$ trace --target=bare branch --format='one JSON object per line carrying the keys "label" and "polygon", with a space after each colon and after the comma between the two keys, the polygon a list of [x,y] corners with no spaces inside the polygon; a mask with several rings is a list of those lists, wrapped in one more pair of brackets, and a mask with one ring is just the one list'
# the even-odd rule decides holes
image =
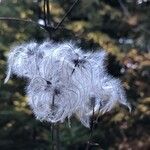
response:
{"label": "bare branch", "polygon": [[49,0],[46,0],[47,10],[47,21],[50,26],[50,11],[49,4]]}
{"label": "bare branch", "polygon": [[0,17],[0,20],[5,21],[13,21],[22,22],[29,23],[30,25],[30,23],[40,27],[41,28],[47,31],[48,32],[50,32],[52,30],[56,30],[56,28],[52,26],[48,25],[47,26],[37,23],[37,22],[30,19],[25,19],[10,17]]}
{"label": "bare branch", "polygon": [[19,18],[9,17],[0,17],[0,20],[6,20],[7,21],[11,20],[16,21],[20,21],[30,23],[37,23],[31,20],[32,19],[27,19],[27,20]]}
{"label": "bare branch", "polygon": [[68,15],[72,10],[74,7],[79,1],[80,0],[76,0],[72,5],[70,8],[63,17],[61,21],[57,24],[56,29],[60,27],[60,26]]}
{"label": "bare branch", "polygon": [[[30,19],[25,19],[10,17],[0,17],[0,20],[7,21],[18,21],[27,23],[31,23],[35,25],[40,27],[41,28],[45,30],[49,33],[51,32],[49,31],[53,31],[59,29],[57,28],[61,29],[67,29],[62,27],[60,28],[60,27],[63,22],[67,16],[72,10],[79,0],[76,0],[72,5],[68,11],[66,13],[62,19],[56,26],[57,27],[51,25],[53,24],[50,24],[50,11],[49,4],[49,0],[44,0],[43,9],[44,7],[44,25],[42,25],[38,23],[37,22]],[[47,14],[46,11],[46,6],[47,8]],[[38,2],[39,4],[39,1]]]}
{"label": "bare branch", "polygon": [[45,28],[47,26],[47,22],[46,13],[46,0],[44,0],[43,6],[44,12],[44,20]]}

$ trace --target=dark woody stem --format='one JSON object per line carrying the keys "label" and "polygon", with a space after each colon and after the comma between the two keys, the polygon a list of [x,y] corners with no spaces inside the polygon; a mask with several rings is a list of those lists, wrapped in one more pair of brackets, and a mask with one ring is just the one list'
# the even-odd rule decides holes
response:
{"label": "dark woody stem", "polygon": [[88,139],[86,150],[90,150],[89,149],[92,144],[92,138],[93,134],[94,120],[94,106],[93,106],[91,119],[90,124],[90,130],[89,141]]}
{"label": "dark woody stem", "polygon": [[59,123],[55,124],[53,122],[51,125],[51,139],[52,141],[51,150],[60,150],[60,137],[59,134],[60,136],[59,129]]}
{"label": "dark woody stem", "polygon": [[60,150],[60,134],[59,129],[60,131],[59,127],[60,129],[59,124],[60,123],[56,124],[56,149],[59,150]]}
{"label": "dark woody stem", "polygon": [[47,22],[49,26],[50,24],[50,11],[49,4],[49,0],[46,0],[47,12]]}
{"label": "dark woody stem", "polygon": [[[59,127],[59,123],[56,124],[52,123],[51,126],[51,132],[52,146],[52,150],[60,150],[60,141],[59,143],[60,139]],[[52,106],[53,110],[55,106],[55,97],[58,93],[59,95],[59,91],[55,89],[53,94],[52,101]]]}
{"label": "dark woody stem", "polygon": [[52,107],[54,107],[55,99],[55,93],[53,93],[52,102]]}
{"label": "dark woody stem", "polygon": [[55,143],[54,138],[54,123],[52,123],[51,126],[51,136],[52,144],[51,149],[54,150],[55,150],[55,145],[54,141]]}
{"label": "dark woody stem", "polygon": [[[55,126],[53,122],[51,125],[51,134],[52,146],[52,150],[55,150]],[[52,103],[52,109],[54,106],[55,94],[53,92]]]}
{"label": "dark woody stem", "polygon": [[44,0],[43,8],[44,10],[43,11],[44,19],[44,23],[45,27],[47,27],[47,23],[46,10],[46,0]]}
{"label": "dark woody stem", "polygon": [[93,137],[93,133],[95,122],[94,118],[95,114],[94,107],[95,109],[95,104],[96,103],[92,104],[92,114],[90,124],[90,132],[89,139],[87,143],[86,150],[89,150],[91,146],[97,146],[100,144],[96,143],[93,143],[92,139]]}

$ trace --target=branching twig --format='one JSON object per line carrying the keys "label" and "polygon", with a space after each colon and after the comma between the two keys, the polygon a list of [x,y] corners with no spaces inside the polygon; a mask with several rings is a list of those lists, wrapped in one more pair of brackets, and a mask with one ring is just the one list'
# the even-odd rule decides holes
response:
{"label": "branching twig", "polygon": [[79,1],[80,0],[76,0],[72,5],[70,8],[63,17],[61,21],[57,24],[56,29],[59,28],[65,19],[67,17],[74,7]]}
{"label": "branching twig", "polygon": [[[10,17],[0,17],[0,20],[9,21],[9,20],[12,21],[18,21],[27,23],[31,23],[35,25],[40,27],[41,28],[45,30],[49,33],[52,31],[54,31],[58,29],[65,29],[62,27],[60,27],[65,19],[69,14],[72,10],[79,0],[76,0],[72,5],[68,11],[66,13],[62,19],[56,26],[57,27],[51,25],[53,24],[50,24],[50,11],[49,4],[49,0],[44,0],[43,8],[44,12],[43,11],[44,15],[43,13],[44,17],[44,25],[42,25],[38,23],[37,22],[30,19],[25,19]],[[46,6],[47,8],[47,14],[46,11]]]}

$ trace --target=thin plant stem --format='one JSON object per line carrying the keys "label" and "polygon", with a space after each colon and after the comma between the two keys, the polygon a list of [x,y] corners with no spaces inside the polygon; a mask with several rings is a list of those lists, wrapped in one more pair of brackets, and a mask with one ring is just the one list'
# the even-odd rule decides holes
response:
{"label": "thin plant stem", "polygon": [[49,0],[46,0],[47,10],[47,20],[49,26],[50,24],[50,11],[49,4]]}
{"label": "thin plant stem", "polygon": [[59,122],[56,126],[56,149],[59,150],[60,150],[60,134],[59,129],[60,131]]}
{"label": "thin plant stem", "polygon": [[38,17],[40,20],[41,16],[41,10],[40,6],[41,0],[38,0],[37,3],[37,9]]}
{"label": "thin plant stem", "polygon": [[55,30],[55,27],[51,26],[44,27],[46,26],[44,25],[42,25],[30,19],[25,19],[10,17],[0,17],[0,20],[5,21],[16,21],[21,22],[30,23],[40,27],[41,28],[47,31],[48,32],[51,30],[49,29],[54,30]]}
{"label": "thin plant stem", "polygon": [[72,10],[74,7],[79,1],[80,0],[76,0],[69,9],[63,17],[61,21],[57,24],[56,29],[59,28],[65,19]]}
{"label": "thin plant stem", "polygon": [[[55,150],[55,126],[53,122],[51,125],[51,134],[52,146],[52,150]],[[51,105],[52,109],[54,109],[55,97],[55,93],[53,93],[52,102],[52,107]]]}
{"label": "thin plant stem", "polygon": [[[52,150],[56,150],[54,149],[59,150],[60,148],[60,138],[58,137],[60,137],[59,133],[60,135],[59,130],[59,123],[56,124],[52,123],[51,126],[51,130],[52,144]],[[55,109],[55,97],[56,93],[54,91],[52,99],[52,109]]]}
{"label": "thin plant stem", "polygon": [[51,126],[51,139],[52,141],[51,150],[60,150],[60,136],[59,127],[59,123],[56,124],[52,123]]}
{"label": "thin plant stem", "polygon": [[93,136],[94,127],[97,122],[94,120],[95,113],[94,109],[94,105],[93,104],[92,113],[90,125],[90,132],[89,139],[87,143],[86,150],[89,150],[90,148],[90,146],[99,146],[99,144],[98,143],[94,143],[92,140]]}
{"label": "thin plant stem", "polygon": [[43,11],[44,15],[43,13],[44,17],[44,21],[45,27],[47,27],[47,23],[46,10],[46,0],[44,0],[43,7]]}
{"label": "thin plant stem", "polygon": [[[0,20],[7,21],[18,21],[27,23],[31,23],[36,25],[47,31],[49,34],[50,36],[51,31],[56,31],[58,29],[67,29],[63,27],[60,28],[60,27],[67,16],[71,11],[77,3],[80,0],[76,0],[70,8],[66,13],[62,19],[56,26],[52,26],[52,24],[50,24],[50,9],[48,3],[49,5],[49,0],[45,1],[47,0],[44,0],[43,5],[43,13],[44,25],[42,25],[38,23],[37,22],[30,19],[25,19],[10,17],[0,17]],[[38,17],[41,17],[41,12],[40,7],[39,5],[41,1],[39,0],[38,3]],[[46,8],[47,6],[47,10],[46,12]],[[67,30],[69,31],[68,28]]]}
{"label": "thin plant stem", "polygon": [[93,131],[94,123],[94,106],[93,104],[92,115],[90,125],[90,130],[89,141],[88,139],[86,150],[89,150],[90,146],[92,142]]}
{"label": "thin plant stem", "polygon": [[55,145],[54,140],[55,134],[54,127],[54,123],[52,123],[51,126],[51,136],[52,144],[51,149],[54,150],[55,150]]}

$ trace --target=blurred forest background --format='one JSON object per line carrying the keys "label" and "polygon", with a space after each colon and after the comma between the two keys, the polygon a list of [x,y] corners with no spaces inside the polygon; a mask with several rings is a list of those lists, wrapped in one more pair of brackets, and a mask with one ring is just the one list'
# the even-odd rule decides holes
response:
{"label": "blurred forest background", "polygon": [[[93,135],[93,141],[100,144],[96,147],[93,146],[92,149],[117,150],[150,150],[150,91],[148,91],[150,73],[150,0],[80,0],[71,13],[67,17],[59,29],[50,31],[51,40],[52,39],[56,41],[73,40],[84,49],[92,49],[102,48],[109,52],[108,64],[107,67],[110,74],[121,79],[126,90],[128,99],[132,106],[132,113],[130,113],[125,109],[120,107],[115,109],[110,113],[105,114],[104,116],[100,117],[99,122],[95,127]],[[43,123],[36,120],[26,102],[25,89],[25,81],[22,79],[18,79],[14,76],[5,86],[3,83],[5,77],[6,65],[6,57],[10,49],[10,46],[14,44],[26,41],[33,40],[40,42],[49,37],[48,32],[37,25],[42,22],[43,14],[43,10],[39,11],[37,0],[0,0],[0,17],[12,17],[24,19],[33,19],[37,24],[28,22],[7,20],[0,20],[0,150],[46,150],[51,149],[51,140],[50,125],[47,123]],[[72,118],[71,123],[71,128],[69,128],[67,123],[60,125],[60,132],[61,150],[84,150],[89,137],[89,129],[84,128],[76,119]],[[66,12],[74,2],[73,0],[50,0],[50,23],[54,26],[60,21]],[[41,0],[40,6],[43,5]]]}

